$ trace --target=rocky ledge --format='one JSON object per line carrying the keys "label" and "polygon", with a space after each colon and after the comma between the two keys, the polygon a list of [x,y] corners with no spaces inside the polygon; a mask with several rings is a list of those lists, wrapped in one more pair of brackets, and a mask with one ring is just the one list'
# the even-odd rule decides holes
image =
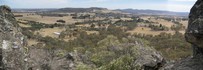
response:
{"label": "rocky ledge", "polygon": [[193,48],[193,56],[186,59],[182,60],[170,65],[166,66],[164,70],[203,70],[203,58],[202,60],[203,56],[203,0],[198,0],[192,8],[189,15],[189,24],[185,34],[186,41],[190,43],[191,43],[191,44]]}
{"label": "rocky ledge", "polygon": [[0,6],[0,41],[1,45],[0,47],[1,53],[0,57],[1,61],[1,70],[25,70],[26,66],[25,59],[24,61],[26,54],[24,48],[26,48],[25,45],[26,47],[25,37],[22,35],[21,30],[18,25],[16,20],[11,12],[11,9],[7,6]]}

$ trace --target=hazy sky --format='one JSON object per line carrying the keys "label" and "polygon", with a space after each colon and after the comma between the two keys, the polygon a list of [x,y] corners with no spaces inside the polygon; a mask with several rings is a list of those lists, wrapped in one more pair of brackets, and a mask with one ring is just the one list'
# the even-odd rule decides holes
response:
{"label": "hazy sky", "polygon": [[181,12],[189,12],[190,8],[192,7],[196,0],[0,0],[0,4],[5,4],[11,6],[11,8],[56,8],[73,7],[85,7],[83,8],[90,7],[102,7],[112,9],[124,9],[128,8],[137,9],[145,9],[162,10],[174,11]]}

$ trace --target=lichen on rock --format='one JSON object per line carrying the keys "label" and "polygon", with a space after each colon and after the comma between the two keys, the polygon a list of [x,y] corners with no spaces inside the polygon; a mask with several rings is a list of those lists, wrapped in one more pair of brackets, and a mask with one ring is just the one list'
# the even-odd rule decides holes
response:
{"label": "lichen on rock", "polygon": [[22,35],[20,27],[18,27],[17,21],[15,19],[13,13],[12,13],[10,8],[7,6],[0,6],[0,41],[1,45],[0,48],[2,53],[1,57],[2,57],[1,63],[2,63],[0,68],[2,69],[9,70],[25,70],[26,68],[26,62],[24,62],[25,56],[24,51],[24,47],[27,45],[23,45],[22,40],[21,38],[25,37]]}

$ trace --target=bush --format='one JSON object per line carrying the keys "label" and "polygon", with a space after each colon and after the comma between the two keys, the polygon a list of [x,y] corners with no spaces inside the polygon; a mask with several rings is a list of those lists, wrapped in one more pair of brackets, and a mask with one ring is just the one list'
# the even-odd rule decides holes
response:
{"label": "bush", "polygon": [[103,66],[101,65],[106,65],[107,64],[115,58],[115,53],[113,52],[106,51],[102,51],[97,53],[96,53],[91,56],[90,60],[98,67]]}
{"label": "bush", "polygon": [[81,63],[80,63],[76,66],[76,70],[93,70],[95,69],[85,64]]}
{"label": "bush", "polygon": [[114,60],[109,63],[111,64],[105,65],[105,66],[100,69],[102,70],[132,70],[136,69],[136,68],[133,63],[134,63],[134,61],[135,59],[129,55],[125,55],[120,57],[119,58]]}
{"label": "bush", "polygon": [[57,20],[56,22],[62,23],[66,23],[66,21],[62,20]]}
{"label": "bush", "polygon": [[161,52],[162,52],[163,56],[167,58],[169,60],[176,60],[182,58],[184,58],[190,56],[192,54],[191,45],[185,41],[185,39],[184,35],[180,33],[177,31],[174,35],[165,33],[160,33],[160,35],[152,36],[153,37],[148,37],[145,35],[140,36],[139,34],[135,35],[135,37],[136,37],[148,40],[149,41],[149,45],[155,47],[155,49]]}

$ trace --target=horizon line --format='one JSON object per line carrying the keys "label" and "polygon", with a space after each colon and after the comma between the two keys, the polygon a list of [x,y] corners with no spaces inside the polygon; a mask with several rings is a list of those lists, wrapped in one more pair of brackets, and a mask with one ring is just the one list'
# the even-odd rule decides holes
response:
{"label": "horizon line", "polygon": [[[189,11],[176,11],[164,10],[150,9],[143,9],[129,8],[122,8],[118,9],[120,8],[116,9],[112,9],[101,7],[62,7],[65,8],[102,8],[110,10],[123,10],[127,9],[138,10],[150,10],[157,11],[161,11],[174,12],[178,12],[185,13],[189,13]],[[13,9],[63,9],[61,8],[10,8]]]}

